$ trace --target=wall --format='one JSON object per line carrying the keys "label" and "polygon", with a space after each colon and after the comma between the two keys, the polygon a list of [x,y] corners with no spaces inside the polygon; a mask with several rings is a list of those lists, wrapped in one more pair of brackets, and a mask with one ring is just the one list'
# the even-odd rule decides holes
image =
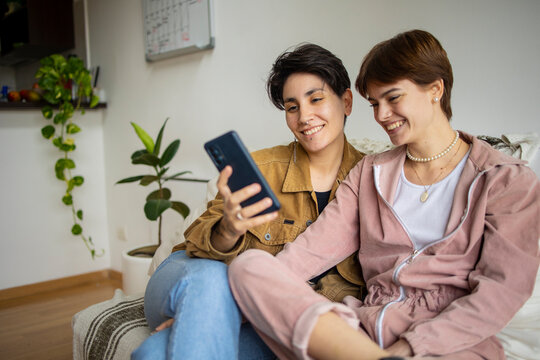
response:
{"label": "wall", "polygon": [[85,181],[82,188],[72,190],[76,205],[84,211],[83,232],[91,236],[97,248],[105,251],[105,255],[93,261],[81,238],[71,235],[72,217],[70,209],[60,201],[65,191],[65,184],[57,180],[54,173],[54,164],[61,155],[52,144],[41,136],[40,129],[47,124],[40,111],[35,110],[0,111],[0,162],[2,171],[0,193],[0,274],[0,289],[24,285],[99,270],[110,267],[110,255],[107,227],[107,212],[105,200],[105,188],[103,142],[103,110],[88,110],[83,118],[76,114],[74,120],[82,128],[82,132],[73,136],[78,148],[72,155],[76,164],[73,175],[84,175]]}
{"label": "wall", "polygon": [[[110,266],[120,271],[122,250],[156,240],[156,224],[145,220],[142,208],[148,190],[134,184],[113,185],[119,179],[140,173],[144,169],[131,166],[129,159],[131,152],[142,147],[128,122],[135,121],[155,136],[165,118],[170,118],[166,131],[165,143],[179,137],[182,142],[178,155],[171,165],[174,170],[191,170],[196,177],[209,178],[217,174],[203,150],[202,144],[207,140],[230,129],[236,129],[251,150],[291,141],[292,137],[285,125],[283,113],[272,107],[266,96],[264,85],[267,73],[276,56],[287,48],[303,41],[314,42],[326,47],[342,58],[353,81],[364,55],[373,45],[399,32],[413,28],[424,28],[437,36],[447,50],[454,68],[455,82],[453,94],[454,127],[476,134],[500,135],[504,133],[540,131],[536,104],[540,51],[537,36],[540,32],[540,2],[536,0],[462,0],[446,1],[414,0],[404,1],[328,0],[281,0],[265,1],[243,0],[214,0],[216,43],[215,49],[151,63],[145,62],[141,2],[126,0],[88,0],[90,56],[92,66],[101,65],[100,83],[107,93],[108,108],[103,114],[103,138],[104,164],[107,222]],[[355,104],[346,131],[349,138],[387,138],[374,121],[367,103],[355,92]],[[204,185],[177,182],[173,187],[173,196],[196,208],[204,194]],[[179,216],[171,213],[166,216],[164,233],[167,238],[176,238],[182,222]],[[79,270],[102,265],[109,266],[108,262],[81,264]]]}
{"label": "wall", "polygon": [[[291,1],[287,0],[264,1],[234,0],[214,2],[216,47],[211,50],[152,63],[145,63],[141,7],[138,2],[95,0],[89,2],[91,64],[102,66],[103,86],[106,90],[109,103],[104,125],[109,233],[113,268],[120,269],[120,250],[155,239],[154,228],[145,221],[141,209],[145,192],[141,188],[112,185],[118,178],[138,174],[128,161],[131,152],[140,147],[129,126],[129,121],[135,121],[155,134],[166,117],[170,118],[166,135],[181,138],[180,154],[174,165],[179,169],[190,169],[197,177],[214,177],[216,173],[202,148],[204,141],[229,129],[236,129],[252,150],[290,141],[292,137],[285,125],[283,114],[272,107],[266,97],[263,83],[274,58],[285,49],[302,41],[314,42],[326,47],[342,58],[352,78],[356,76],[362,57],[376,43],[406,29],[423,28],[435,34],[446,48],[454,67],[453,126],[477,134],[499,135],[511,132],[540,131],[535,102],[538,93],[536,80],[540,79],[540,70],[537,64],[540,54],[537,36],[540,32],[540,1],[479,0],[472,2],[465,0],[438,2],[423,0],[402,1],[314,0]],[[385,133],[375,124],[366,101],[355,93],[355,105],[346,130],[349,138],[369,137],[385,140]],[[202,195],[198,187],[180,184],[172,191],[190,204],[197,204]],[[181,221],[174,218],[168,220],[168,236],[173,236]],[[122,229],[127,231],[127,243],[118,239]]]}

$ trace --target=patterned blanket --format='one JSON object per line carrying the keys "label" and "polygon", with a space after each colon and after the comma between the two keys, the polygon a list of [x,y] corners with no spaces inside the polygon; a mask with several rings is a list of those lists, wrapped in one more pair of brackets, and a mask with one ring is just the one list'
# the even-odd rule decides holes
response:
{"label": "patterned blanket", "polygon": [[74,315],[72,321],[73,335],[73,360],[129,359],[132,352],[151,334],[144,316],[143,295],[134,295],[126,296],[121,289],[117,289],[112,299],[93,305]]}

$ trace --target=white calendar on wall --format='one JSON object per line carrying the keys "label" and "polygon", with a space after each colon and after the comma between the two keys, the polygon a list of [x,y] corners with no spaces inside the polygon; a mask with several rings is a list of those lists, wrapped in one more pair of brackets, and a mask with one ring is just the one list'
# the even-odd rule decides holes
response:
{"label": "white calendar on wall", "polygon": [[213,48],[215,41],[213,25],[213,17],[212,0],[143,0],[143,7],[146,61],[153,61],[203,50]]}

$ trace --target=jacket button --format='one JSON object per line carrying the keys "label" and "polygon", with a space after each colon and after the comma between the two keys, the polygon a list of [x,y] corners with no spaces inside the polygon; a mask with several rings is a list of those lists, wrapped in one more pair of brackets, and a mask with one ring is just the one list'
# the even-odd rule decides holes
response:
{"label": "jacket button", "polygon": [[313,222],[314,221],[308,220],[307,219],[306,226],[308,226],[309,227]]}
{"label": "jacket button", "polygon": [[271,237],[270,233],[266,233],[265,236],[264,236],[267,241],[271,240]]}

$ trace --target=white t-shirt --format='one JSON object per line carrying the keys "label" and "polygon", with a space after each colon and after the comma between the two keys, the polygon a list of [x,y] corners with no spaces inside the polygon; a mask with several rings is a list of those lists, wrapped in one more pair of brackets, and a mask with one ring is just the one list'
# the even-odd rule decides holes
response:
{"label": "white t-shirt", "polygon": [[469,154],[468,152],[451,173],[441,180],[430,187],[428,191],[429,197],[425,202],[421,202],[420,197],[425,190],[424,186],[413,184],[406,179],[403,168],[402,169],[400,179],[397,186],[394,202],[394,209],[415,244],[415,249],[419,249],[443,237],[452,205],[455,188],[460,177]]}

